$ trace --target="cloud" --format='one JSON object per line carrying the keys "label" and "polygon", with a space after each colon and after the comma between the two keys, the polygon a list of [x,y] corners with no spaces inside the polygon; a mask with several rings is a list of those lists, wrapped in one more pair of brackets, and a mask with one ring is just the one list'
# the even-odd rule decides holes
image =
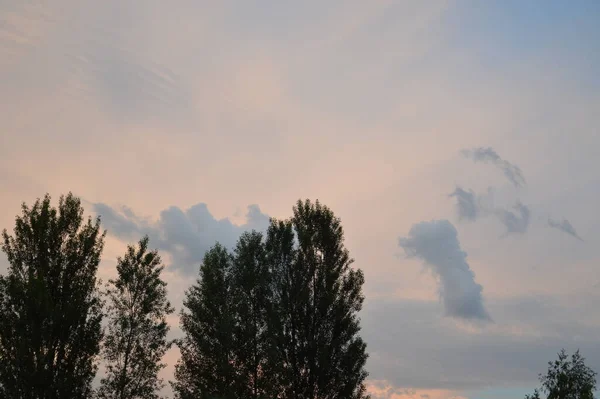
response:
{"label": "cloud", "polygon": [[[514,211],[502,208],[496,208],[492,205],[483,204],[482,197],[474,193],[473,190],[465,190],[458,185],[454,192],[448,195],[457,199],[456,208],[459,220],[463,220],[476,221],[479,217],[490,214],[495,215],[506,228],[505,235],[512,234],[522,234],[527,231],[530,223],[531,215],[531,209],[517,200],[513,207]],[[469,150],[465,149],[460,152],[465,157],[471,159],[476,162],[484,162],[493,164],[503,171],[504,175],[517,187],[525,185],[525,181],[521,169],[517,166],[503,159],[490,147],[480,147]],[[567,219],[557,220],[549,218],[548,225],[569,235],[579,240],[583,241],[569,221]],[[488,191],[488,198],[492,201],[492,193],[490,188]]]}
{"label": "cloud", "polygon": [[[590,366],[596,370],[600,369],[600,347],[597,343],[598,317],[594,310],[599,304],[599,296],[581,297],[580,293],[571,297],[531,295],[488,299],[486,305],[494,318],[494,324],[489,324],[480,329],[466,329],[446,318],[436,317],[438,306],[434,301],[391,299],[367,303],[361,317],[364,328],[363,337],[369,345],[369,373],[372,380],[387,380],[392,387],[410,387],[418,391],[442,389],[457,391],[478,390],[506,385],[515,386],[535,386],[538,373],[545,370],[546,364],[563,346],[570,352],[580,348]],[[480,394],[466,397],[481,397]],[[579,305],[585,301],[585,306]]]}
{"label": "cloud", "polygon": [[490,321],[491,319],[483,304],[482,291],[482,286],[475,282],[474,274],[466,260],[467,254],[461,249],[456,229],[448,220],[439,220],[428,222],[421,222],[412,226],[407,237],[399,239],[399,244],[409,257],[417,257],[423,261],[439,279],[440,287],[439,293],[447,316],[467,320],[473,320]]}
{"label": "cloud", "polygon": [[518,166],[511,163],[503,159],[490,147],[480,147],[469,150],[465,149],[460,152],[465,157],[471,159],[475,162],[491,163],[501,170],[509,181],[516,187],[524,186],[526,182],[521,170]]}
{"label": "cloud", "polygon": [[578,234],[575,229],[568,220],[563,218],[563,220],[562,221],[558,221],[551,218],[549,218],[548,221],[548,225],[551,227],[570,235],[575,238],[581,241],[583,241],[583,240]]}
{"label": "cloud", "polygon": [[474,191],[470,189],[466,190],[459,186],[457,186],[454,192],[448,195],[449,197],[453,197],[457,199],[456,208],[459,220],[465,220],[474,221],[483,216],[488,215],[493,208],[493,193],[492,188],[488,188],[488,192],[487,195],[481,195],[474,193]]}
{"label": "cloud", "polygon": [[506,228],[506,235],[515,233],[522,234],[526,232],[529,226],[531,213],[529,207],[523,204],[519,201],[517,201],[513,208],[517,211],[516,213],[507,209],[496,209],[494,213]]}
{"label": "cloud", "polygon": [[185,274],[195,274],[206,251],[217,242],[227,247],[232,248],[241,234],[245,231],[251,230],[264,231],[268,227],[269,216],[263,213],[257,205],[249,205],[246,217],[246,223],[241,225],[234,224],[228,218],[216,219],[210,212],[206,204],[202,203],[194,205],[185,211],[175,206],[166,209],[161,212],[158,221],[144,219],[135,214],[130,208],[122,207],[118,210],[102,203],[95,203],[93,207],[94,212],[101,216],[102,224],[107,228],[109,233],[122,240],[129,241],[137,240],[146,234],[150,237],[151,245],[169,253],[174,257],[171,267]]}
{"label": "cloud", "polygon": [[456,207],[459,219],[473,221],[477,219],[479,215],[479,207],[477,201],[476,195],[472,190],[466,191],[460,187],[457,186],[454,192],[449,195],[449,197],[455,197],[457,201]]}
{"label": "cloud", "polygon": [[[527,231],[530,223],[531,212],[529,207],[517,200],[512,210],[493,206],[493,192],[488,188],[488,198],[491,202],[487,205],[482,201],[482,197],[478,196],[471,190],[467,191],[457,186],[455,190],[450,196],[457,198],[456,210],[457,209],[459,220],[468,220],[475,221],[479,216],[494,214],[505,227],[506,231],[505,235],[512,234],[522,234]],[[490,147],[479,147],[472,149],[465,149],[460,152],[465,157],[471,159],[475,162],[491,163],[503,171],[504,175],[516,187],[524,186],[526,183],[521,170],[518,166],[511,163],[503,159]]]}
{"label": "cloud", "polygon": [[482,217],[493,215],[505,226],[506,230],[505,235],[512,234],[522,234],[527,231],[530,223],[531,215],[531,211],[529,207],[517,201],[513,207],[515,211],[499,207],[493,206],[493,191],[489,188],[487,196],[478,195],[471,190],[466,190],[457,186],[454,192],[448,196],[456,198],[456,209],[459,220],[465,220],[474,221]]}

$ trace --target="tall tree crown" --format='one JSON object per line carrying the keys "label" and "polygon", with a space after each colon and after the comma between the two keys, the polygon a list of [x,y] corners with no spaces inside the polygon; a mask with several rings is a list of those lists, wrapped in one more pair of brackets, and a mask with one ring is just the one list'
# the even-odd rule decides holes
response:
{"label": "tall tree crown", "polygon": [[231,311],[231,281],[230,272],[233,260],[231,254],[222,246],[217,244],[206,253],[200,269],[200,278],[187,292],[180,318],[181,328],[185,335],[178,343],[182,355],[175,369],[175,381],[171,383],[176,397],[183,399],[224,399],[235,398],[234,393],[235,370],[233,364],[233,342],[234,316]]}
{"label": "tall tree crown", "polygon": [[282,364],[290,382],[286,389],[285,397],[328,398],[366,398],[364,382],[368,374],[364,368],[367,359],[366,345],[359,335],[360,325],[357,313],[361,310],[364,299],[362,292],[364,277],[361,270],[351,268],[353,261],[344,245],[344,235],[340,220],[327,206],[307,200],[298,202],[293,210],[293,217],[287,222],[273,222],[267,237],[275,242],[266,244],[274,248],[285,248],[283,256],[277,255],[272,268],[279,285],[278,319],[282,320],[282,326],[275,329],[280,353],[284,358]]}
{"label": "tall tree crown", "polygon": [[547,399],[594,399],[594,393],[596,390],[596,375],[598,374],[585,364],[585,360],[578,350],[569,357],[563,348],[558,354],[557,360],[548,362],[548,369],[546,374],[540,374],[541,389],[536,389],[532,395],[527,395],[525,399],[540,399],[540,392],[547,394]]}
{"label": "tall tree crown", "polygon": [[104,241],[104,233],[100,231],[100,220],[84,219],[80,200],[70,193],[60,198],[58,208],[52,207],[49,194],[32,206],[22,205],[22,214],[16,218],[13,236],[4,229],[2,249],[8,257],[9,267],[7,275],[0,278],[0,379],[0,398],[88,398],[91,393],[91,384],[97,369],[97,356],[100,348],[102,311],[96,276]]}
{"label": "tall tree crown", "polygon": [[176,372],[175,390],[180,398],[199,398],[362,399],[367,397],[365,385],[366,345],[359,335],[360,325],[357,313],[361,310],[363,301],[362,286],[365,281],[361,270],[350,268],[353,261],[345,247],[341,222],[330,209],[317,202],[298,201],[291,219],[282,221],[272,220],[266,236],[256,232],[242,234],[232,254],[218,244],[206,254],[197,284],[188,291],[181,320],[185,337],[180,345],[182,356]]}
{"label": "tall tree crown", "polygon": [[109,281],[111,288],[109,292],[110,303],[108,313],[109,319],[108,332],[104,346],[104,352],[107,363],[107,376],[103,379],[99,394],[100,398],[128,399],[143,398],[158,398],[158,391],[164,386],[157,373],[166,366],[160,361],[172,343],[166,339],[169,328],[166,317],[174,311],[167,299],[166,283],[161,279],[162,265],[158,251],[148,251],[148,236],[139,241],[138,249],[130,245],[124,258],[119,258],[117,265],[118,279]]}

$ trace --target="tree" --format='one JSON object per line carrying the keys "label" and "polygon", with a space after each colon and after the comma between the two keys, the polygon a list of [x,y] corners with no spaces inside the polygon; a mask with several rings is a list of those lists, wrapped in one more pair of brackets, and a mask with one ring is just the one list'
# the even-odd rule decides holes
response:
{"label": "tree", "polygon": [[368,375],[364,367],[367,359],[366,345],[359,335],[360,326],[357,314],[361,309],[364,299],[362,292],[364,277],[361,270],[350,268],[353,261],[343,243],[344,239],[341,223],[331,210],[318,202],[314,204],[308,201],[298,201],[293,216],[289,221],[271,221],[266,244],[270,267],[273,272],[275,308],[270,320],[270,328],[277,349],[280,367],[278,372],[281,398],[348,398],[357,399],[367,397],[364,381]]}
{"label": "tree", "polygon": [[85,222],[80,200],[70,193],[60,197],[58,208],[51,207],[51,199],[49,195],[37,200],[31,208],[23,203],[21,216],[17,216],[13,237],[4,230],[2,248],[8,257],[9,267],[7,275],[0,278],[0,398],[89,398],[92,392],[91,383],[97,371],[97,356],[100,351],[102,307],[96,276],[104,241],[104,233],[100,231],[100,221],[89,218]]}
{"label": "tree", "polygon": [[180,344],[182,356],[176,370],[174,389],[180,399],[201,398],[360,399],[367,398],[364,382],[367,374],[364,368],[367,359],[366,345],[358,334],[360,330],[358,315],[363,303],[362,287],[364,280],[362,272],[351,268],[352,260],[343,244],[343,231],[339,220],[326,206],[299,201],[290,220],[282,221],[272,220],[265,241],[262,234],[253,232],[242,235],[233,253],[218,245],[206,254],[197,283],[187,294],[181,321],[185,337]]}
{"label": "tree", "polygon": [[578,350],[572,355],[570,361],[564,349],[558,353],[558,359],[553,362],[548,362],[549,368],[545,375],[540,375],[540,381],[542,385],[540,390],[536,389],[532,395],[527,395],[524,399],[540,399],[540,392],[546,393],[548,399],[594,399],[593,393],[596,389],[596,373],[592,369],[585,365],[584,359]]}
{"label": "tree", "polygon": [[231,254],[218,243],[205,254],[200,270],[200,279],[187,291],[181,318],[181,327],[185,335],[179,342],[181,357],[176,366],[175,379],[172,386],[177,398],[186,399],[222,399],[235,398],[236,379],[233,359],[234,331],[234,317],[231,311],[231,282],[230,273],[233,260]]}
{"label": "tree", "polygon": [[107,366],[107,377],[102,379],[98,397],[109,399],[136,399],[159,398],[157,393],[163,386],[162,380],[158,378],[158,372],[166,366],[160,361],[172,343],[166,339],[169,327],[165,318],[174,311],[167,299],[166,283],[160,278],[163,267],[157,251],[148,251],[148,237],[146,236],[140,240],[137,250],[134,246],[129,246],[124,257],[118,259],[117,269],[118,279],[109,281],[111,287],[108,292],[110,300],[108,332],[104,344],[104,353]]}
{"label": "tree", "polygon": [[[296,331],[297,327],[296,321],[299,312],[296,308],[305,296],[301,295],[307,291],[301,286],[293,283],[299,281],[301,276],[298,270],[292,267],[296,255],[294,230],[291,220],[281,221],[273,219],[267,233],[266,241],[267,261],[271,274],[273,303],[267,318],[269,335],[272,341],[273,345],[270,355],[273,364],[277,366],[274,373],[275,383],[279,394],[278,398],[289,398],[300,392],[296,387],[298,384],[296,378],[300,373],[299,362],[296,352],[298,348]],[[286,350],[287,346],[294,350]]]}
{"label": "tree", "polygon": [[186,335],[180,344],[182,357],[176,369],[176,382],[172,385],[180,398],[274,398],[271,368],[268,355],[271,346],[267,328],[267,315],[271,300],[268,269],[262,233],[252,232],[241,236],[233,253],[229,253],[225,248],[218,244],[205,255],[198,283],[187,292],[182,317],[182,328]]}
{"label": "tree", "polygon": [[233,356],[237,379],[236,390],[236,398],[261,398],[270,399],[275,397],[274,384],[273,363],[270,356],[272,345],[269,334],[267,321],[272,302],[270,279],[270,273],[266,260],[266,254],[262,233],[254,232],[244,233],[240,238],[235,249],[232,269],[231,310],[235,319]]}

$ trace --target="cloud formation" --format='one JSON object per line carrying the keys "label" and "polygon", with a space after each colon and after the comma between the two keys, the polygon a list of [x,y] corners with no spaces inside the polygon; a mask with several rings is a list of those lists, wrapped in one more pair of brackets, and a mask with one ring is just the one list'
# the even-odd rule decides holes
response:
{"label": "cloud formation", "polygon": [[493,148],[489,147],[480,147],[472,149],[465,149],[460,152],[463,156],[476,162],[490,163],[500,169],[508,180],[516,187],[520,187],[525,186],[526,182],[521,170],[518,166],[503,159],[497,154]]}
{"label": "cloud formation", "polygon": [[524,205],[518,200],[513,207],[516,212],[506,209],[499,208],[495,210],[495,214],[505,227],[506,231],[505,235],[514,234],[524,234],[528,229],[530,222],[531,212],[528,206]]}
{"label": "cloud formation", "polygon": [[457,201],[456,206],[457,213],[460,220],[465,220],[474,221],[478,218],[479,214],[479,207],[477,199],[475,193],[471,190],[467,191],[458,186],[457,186],[454,192],[449,195],[449,197],[455,197]]}
{"label": "cloud formation", "polygon": [[[472,190],[464,190],[458,185],[454,192],[448,196],[456,198],[456,209],[459,220],[465,220],[474,221],[481,216],[492,214],[496,216],[506,229],[505,235],[514,234],[522,234],[527,231],[530,223],[531,215],[531,209],[517,200],[512,210],[501,208],[496,208],[492,205],[488,206],[483,204],[480,196],[476,195]],[[521,169],[517,166],[503,159],[490,147],[479,147],[472,149],[465,149],[460,152],[465,157],[471,159],[475,162],[480,162],[491,163],[503,171],[504,175],[516,187],[520,187],[526,184]],[[584,241],[578,234],[575,229],[567,219],[557,220],[549,218],[548,225],[579,240]],[[493,193],[489,192],[490,200]]]}
{"label": "cloud formation", "polygon": [[524,234],[528,229],[531,218],[531,209],[517,200],[512,210],[494,206],[493,201],[493,192],[489,188],[487,196],[478,195],[472,190],[466,190],[457,185],[454,192],[448,196],[456,198],[456,209],[459,220],[465,220],[474,221],[482,217],[493,215],[505,226],[506,230],[505,235],[514,234]]}
{"label": "cloud formation", "polygon": [[440,297],[443,303],[445,314],[450,317],[468,320],[490,321],[491,319],[484,305],[482,295],[482,286],[475,282],[474,274],[466,260],[467,254],[461,249],[456,228],[447,220],[439,220],[428,222],[421,222],[412,226],[407,237],[399,239],[399,244],[408,256],[421,259],[439,279],[440,286],[439,291]]}
{"label": "cloud formation", "polygon": [[572,225],[568,220],[564,218],[560,221],[549,218],[548,223],[549,226],[565,233],[581,241],[584,241],[578,234],[575,229]]}
{"label": "cloud formation", "polygon": [[[483,389],[502,385],[509,381],[516,386],[535,386],[537,375],[546,363],[559,348],[564,347],[571,352],[580,348],[592,368],[600,370],[600,347],[597,343],[598,320],[594,308],[598,303],[597,296],[580,297],[581,293],[569,298],[529,294],[524,296],[496,297],[486,298],[486,307],[494,317],[494,324],[489,324],[483,328],[472,328],[438,316],[438,305],[429,301],[390,300],[376,303],[372,301],[366,304],[362,319],[365,324],[364,337],[370,348],[370,377],[376,380],[387,380],[392,387],[411,387],[419,391],[423,390],[448,389],[458,391]],[[484,395],[467,396],[473,399]],[[410,342],[409,346],[398,342]],[[578,305],[585,300],[585,306]]]}
{"label": "cloud formation", "polygon": [[469,189],[466,190],[459,186],[456,186],[455,191],[448,195],[451,198],[456,198],[456,209],[459,220],[465,220],[474,221],[483,216],[486,216],[492,212],[494,208],[493,201],[493,194],[492,187],[488,188],[488,192],[484,195],[480,194],[476,194],[473,190]]}
{"label": "cloud formation", "polygon": [[143,235],[148,235],[152,246],[170,253],[173,258],[171,267],[187,274],[195,274],[206,251],[217,242],[229,248],[234,246],[239,236],[245,231],[251,230],[264,231],[269,226],[269,216],[263,213],[257,205],[249,205],[246,217],[246,223],[242,225],[236,225],[227,218],[217,220],[210,212],[206,204],[202,203],[197,204],[184,211],[178,207],[173,206],[162,211],[158,221],[144,219],[135,214],[130,208],[122,207],[118,210],[102,203],[95,203],[93,207],[94,212],[101,216],[102,223],[107,228],[109,233],[122,240],[129,241],[139,240]]}

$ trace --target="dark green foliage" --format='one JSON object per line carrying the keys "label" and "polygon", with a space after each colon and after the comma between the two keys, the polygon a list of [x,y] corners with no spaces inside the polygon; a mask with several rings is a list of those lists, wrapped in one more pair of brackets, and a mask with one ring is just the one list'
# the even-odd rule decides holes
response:
{"label": "dark green foliage", "polygon": [[239,240],[235,250],[231,278],[232,282],[231,297],[232,313],[235,318],[233,355],[236,374],[236,397],[243,398],[275,398],[273,365],[269,355],[272,345],[269,335],[267,321],[272,302],[269,270],[266,261],[266,254],[262,234],[255,232],[243,234]]}
{"label": "dark green foliage", "polygon": [[186,336],[179,342],[181,357],[176,367],[175,374],[176,381],[171,384],[177,398],[184,399],[222,399],[235,398],[234,394],[236,382],[233,360],[234,330],[234,316],[231,311],[231,282],[230,273],[233,261],[232,257],[225,248],[218,244],[206,253],[200,271],[200,279],[187,291],[181,318],[181,327]]}
{"label": "dark green foliage", "polygon": [[159,397],[157,392],[164,386],[157,373],[165,366],[160,360],[172,344],[166,338],[169,328],[166,317],[174,311],[167,299],[166,283],[161,279],[162,265],[157,251],[148,251],[148,237],[144,237],[139,243],[139,247],[129,246],[124,258],[119,258],[117,266],[118,279],[109,281],[111,288],[108,293],[110,300],[108,315],[109,319],[108,331],[104,345],[104,353],[107,364],[107,377],[102,380],[98,397],[105,399],[150,399]]}
{"label": "dark green foliage", "polygon": [[546,375],[540,375],[541,390],[536,389],[532,395],[527,395],[524,399],[540,399],[540,391],[546,394],[548,399],[594,399],[593,393],[596,389],[596,373],[585,364],[584,359],[578,350],[572,355],[570,361],[564,349],[558,355],[558,359],[553,362],[548,363],[549,367]]}
{"label": "dark green foliage", "polygon": [[296,321],[302,307],[301,303],[307,296],[302,294],[307,290],[301,285],[295,285],[294,281],[299,281],[302,273],[292,267],[295,261],[296,254],[294,229],[291,221],[272,221],[267,233],[266,248],[271,275],[273,304],[268,320],[269,334],[273,343],[273,349],[270,355],[272,363],[276,365],[275,381],[279,397],[286,398],[291,397],[294,393],[294,388],[300,372],[297,350],[300,350],[297,330],[299,325]]}
{"label": "dark green foliage", "polygon": [[[299,201],[294,209],[294,214],[290,221],[284,222],[273,221],[268,232],[267,249],[274,282],[275,312],[271,319],[273,333],[279,359],[280,390],[282,398],[366,398],[364,381],[368,374],[364,368],[367,359],[366,345],[359,335],[360,327],[357,313],[361,310],[363,301],[362,288],[364,278],[361,271],[350,267],[353,262],[343,244],[343,230],[339,219],[335,217],[332,211],[318,202],[314,205],[309,201]],[[297,242],[294,246],[294,236]]]}
{"label": "dark green foliage", "polygon": [[99,220],[84,219],[80,200],[69,193],[66,197],[60,197],[58,209],[51,207],[49,194],[42,200],[37,200],[31,208],[23,204],[22,215],[17,217],[13,237],[4,230],[2,250],[6,253],[10,265],[7,275],[0,278],[0,398],[40,399],[45,398],[89,398],[91,394],[91,384],[97,369],[97,356],[100,349],[102,312],[96,276],[104,239]]}
{"label": "dark green foliage", "polygon": [[366,398],[364,382],[367,375],[364,367],[367,359],[366,345],[359,336],[360,327],[357,315],[363,304],[362,286],[364,282],[363,272],[351,268],[352,260],[343,244],[343,232],[339,219],[325,206],[300,201],[294,209],[294,216],[288,221],[272,221],[265,241],[260,233],[247,233],[241,237],[233,255],[218,245],[207,253],[201,268],[199,282],[188,291],[182,318],[182,329],[186,335],[181,344],[182,358],[177,367],[174,388],[179,398],[206,398],[359,399]]}

